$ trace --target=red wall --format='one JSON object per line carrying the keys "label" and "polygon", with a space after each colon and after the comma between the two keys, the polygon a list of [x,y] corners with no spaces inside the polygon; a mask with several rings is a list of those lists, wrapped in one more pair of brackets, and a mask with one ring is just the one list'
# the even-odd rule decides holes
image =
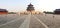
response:
{"label": "red wall", "polygon": [[8,14],[8,12],[0,12],[0,14]]}

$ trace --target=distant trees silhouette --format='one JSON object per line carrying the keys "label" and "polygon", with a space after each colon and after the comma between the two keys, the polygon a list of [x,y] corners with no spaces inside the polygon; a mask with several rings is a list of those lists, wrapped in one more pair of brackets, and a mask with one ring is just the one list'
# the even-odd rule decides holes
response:
{"label": "distant trees silhouette", "polygon": [[43,13],[48,14],[54,14],[54,12],[48,12],[44,11]]}

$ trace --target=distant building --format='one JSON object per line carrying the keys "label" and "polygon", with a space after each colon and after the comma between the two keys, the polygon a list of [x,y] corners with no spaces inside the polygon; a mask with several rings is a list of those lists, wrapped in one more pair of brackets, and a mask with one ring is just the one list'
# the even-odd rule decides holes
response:
{"label": "distant building", "polygon": [[32,4],[30,3],[27,8],[27,11],[31,11],[29,12],[34,11],[35,11],[35,10]]}
{"label": "distant building", "polygon": [[0,14],[7,14],[9,12],[5,9],[0,9]]}
{"label": "distant building", "polygon": [[20,14],[43,14],[41,12],[37,11],[36,12],[32,4],[30,3],[27,8],[25,12],[20,12]]}
{"label": "distant building", "polygon": [[56,14],[60,14],[60,9],[57,9],[53,12]]}

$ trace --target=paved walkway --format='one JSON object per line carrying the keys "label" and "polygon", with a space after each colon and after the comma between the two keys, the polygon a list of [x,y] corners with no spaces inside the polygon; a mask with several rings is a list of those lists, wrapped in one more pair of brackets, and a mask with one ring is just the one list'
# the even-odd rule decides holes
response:
{"label": "paved walkway", "polygon": [[[13,20],[6,23],[0,25],[0,28],[51,28],[47,25],[49,21],[47,20],[46,19],[43,15],[43,18],[41,14],[40,16],[38,15],[34,15],[28,14],[30,15],[26,15],[19,17],[15,17],[17,18]],[[52,26],[50,27],[52,28]],[[52,18],[53,18],[53,17],[52,16]],[[49,17],[49,19],[50,19],[50,18]],[[46,22],[46,23],[45,24],[45,22]]]}

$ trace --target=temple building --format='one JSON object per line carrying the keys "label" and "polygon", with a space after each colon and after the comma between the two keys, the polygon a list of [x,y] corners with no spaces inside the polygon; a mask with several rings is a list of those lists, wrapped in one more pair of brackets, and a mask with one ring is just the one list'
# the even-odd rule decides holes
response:
{"label": "temple building", "polygon": [[27,8],[28,9],[26,9],[28,13],[35,14],[35,10],[32,4],[30,3]]}
{"label": "temple building", "polygon": [[20,14],[41,14],[41,12],[37,11],[36,12],[32,4],[30,3],[27,8],[25,12],[20,12]]}
{"label": "temple building", "polygon": [[31,11],[29,12],[35,11],[35,10],[32,4],[30,3],[27,8],[27,11]]}
{"label": "temple building", "polygon": [[32,14],[39,14],[40,12],[39,11],[35,11],[35,10],[32,4],[30,3],[27,8],[27,10],[26,8],[27,12],[30,12]]}
{"label": "temple building", "polygon": [[57,9],[53,12],[56,14],[60,14],[60,9]]}
{"label": "temple building", "polygon": [[8,11],[5,9],[0,9],[0,14],[8,14]]}

